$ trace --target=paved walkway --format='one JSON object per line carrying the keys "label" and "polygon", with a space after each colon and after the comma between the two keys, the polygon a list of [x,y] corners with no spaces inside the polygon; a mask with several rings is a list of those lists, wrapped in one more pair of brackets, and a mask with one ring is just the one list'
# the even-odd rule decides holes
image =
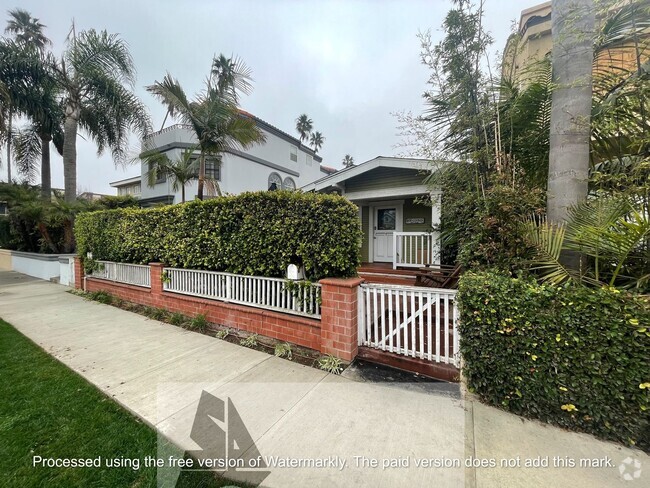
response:
{"label": "paved walkway", "polygon": [[[332,465],[318,468],[273,467],[262,485],[272,487],[346,487],[350,486],[393,487],[409,486],[470,487],[579,487],[646,486],[650,476],[650,457],[640,452],[530,421],[472,401],[457,399],[442,388],[358,381],[358,377],[340,377],[176,327],[66,293],[67,288],[9,272],[0,272],[0,316],[36,343],[184,449],[199,449],[189,436],[202,390],[222,399],[231,398],[261,455],[288,458],[299,464],[325,459]],[[612,465],[599,468],[553,468],[553,457],[564,459],[604,459]],[[627,456],[641,461],[643,471],[638,481],[624,482],[617,468]],[[547,459],[552,467],[524,467],[525,460]],[[463,464],[469,459],[498,466],[466,469]],[[500,467],[503,458],[516,467]],[[437,463],[447,463],[453,467],[435,467]]]}

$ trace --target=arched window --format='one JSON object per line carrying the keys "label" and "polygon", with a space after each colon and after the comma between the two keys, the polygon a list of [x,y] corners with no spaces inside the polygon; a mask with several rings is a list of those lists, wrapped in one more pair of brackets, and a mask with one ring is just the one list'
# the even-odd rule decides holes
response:
{"label": "arched window", "polygon": [[286,177],[283,182],[282,185],[282,189],[285,190],[295,190],[296,186],[295,182],[292,178],[288,177]]}
{"label": "arched window", "polygon": [[282,188],[282,177],[277,173],[274,172],[269,175],[268,182],[268,189],[269,191],[273,191],[278,190]]}

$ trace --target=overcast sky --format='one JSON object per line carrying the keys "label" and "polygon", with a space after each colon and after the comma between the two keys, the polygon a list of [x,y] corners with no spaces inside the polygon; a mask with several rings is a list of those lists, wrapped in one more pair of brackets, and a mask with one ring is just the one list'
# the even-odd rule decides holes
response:
{"label": "overcast sky", "polygon": [[[372,0],[368,1],[264,0],[175,0],[107,0],[99,2],[90,0],[10,0],[3,1],[4,11],[17,7],[25,8],[45,24],[56,54],[62,51],[73,17],[78,30],[93,28],[120,34],[129,45],[138,73],[136,92],[148,107],[155,129],[160,129],[165,109],[145,91],[144,86],[161,79],[167,71],[179,80],[189,95],[200,90],[215,53],[236,54],[253,70],[254,92],[242,100],[242,108],[295,136],[295,118],[306,112],[314,121],[314,129],[322,132],[326,140],[321,152],[324,164],[339,168],[344,155],[349,152],[358,164],[379,155],[391,156],[400,151],[394,147],[399,141],[396,119],[390,113],[407,109],[419,114],[424,108],[421,96],[426,87],[428,70],[420,65],[418,31],[431,30],[434,42],[441,38],[441,23],[452,2],[446,0]],[[98,158],[93,143],[79,137],[78,142],[78,190],[115,194],[108,182],[139,175],[139,166],[115,167],[109,153]],[[510,0],[485,0],[485,25],[494,38],[493,52],[502,50],[512,25],[523,8],[539,3]],[[61,157],[53,150],[52,182],[54,187],[63,188]],[[2,175],[6,180],[6,170],[3,166]]]}

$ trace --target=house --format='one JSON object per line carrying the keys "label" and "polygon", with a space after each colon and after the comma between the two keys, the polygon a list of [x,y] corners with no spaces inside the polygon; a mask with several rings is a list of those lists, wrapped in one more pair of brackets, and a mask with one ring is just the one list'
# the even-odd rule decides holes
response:
{"label": "house", "polygon": [[141,191],[142,185],[141,176],[134,177],[125,179],[110,183],[110,186],[117,189],[117,196],[125,196],[129,195],[139,199],[141,195]]}
{"label": "house", "polygon": [[[240,110],[241,117],[251,118],[266,137],[266,142],[252,147],[244,151],[232,149],[223,154],[220,165],[214,157],[206,159],[206,175],[217,180],[222,193],[237,194],[246,191],[277,189],[295,189],[315,180],[331,172],[331,168],[321,167],[322,158],[296,138],[251,114]],[[149,168],[146,162],[141,162],[141,176],[113,182],[111,186],[117,189],[119,195],[131,194],[138,197],[144,207],[161,203],[179,203],[181,199],[181,190],[173,191],[172,183],[162,175],[152,188],[148,183]],[[195,147],[197,142],[191,127],[181,124],[176,124],[148,135],[142,142],[142,151],[158,151],[165,154],[172,160],[180,158],[185,150]],[[197,181],[186,185],[186,199],[190,200],[194,198],[197,192]]]}
{"label": "house", "polygon": [[[381,156],[326,176],[302,187],[302,191],[312,191],[324,193],[336,193],[349,199],[359,207],[359,216],[363,230],[362,259],[363,263],[391,263],[393,268],[402,267],[420,267],[426,264],[439,264],[440,248],[438,227],[440,223],[440,191],[431,190],[424,180],[431,170],[427,160]],[[421,203],[429,198],[432,204]]]}
{"label": "house", "polygon": [[[551,8],[552,2],[548,1],[544,3],[522,10],[517,31],[508,38],[504,49],[502,71],[502,76],[507,79],[517,79],[524,85],[526,81],[526,69],[543,59],[551,53],[553,46],[551,29],[552,25],[552,15]],[[635,71],[637,67],[637,51],[635,46],[629,45],[601,52],[595,62],[594,70],[610,72],[615,74],[623,70]],[[650,35],[650,30],[646,27],[639,30],[640,41],[643,45]],[[611,4],[608,8],[610,13],[619,9],[626,3],[618,1]],[[641,49],[642,63],[647,61],[647,54]],[[600,16],[596,19],[597,25],[602,25],[604,17]]]}

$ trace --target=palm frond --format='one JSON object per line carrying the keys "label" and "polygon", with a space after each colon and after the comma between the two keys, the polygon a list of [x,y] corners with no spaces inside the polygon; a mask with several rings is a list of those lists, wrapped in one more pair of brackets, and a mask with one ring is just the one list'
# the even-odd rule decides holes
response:
{"label": "palm frond", "polygon": [[13,147],[15,162],[18,172],[26,181],[33,184],[38,181],[40,174],[41,140],[35,127],[34,126],[17,131],[13,141]]}

